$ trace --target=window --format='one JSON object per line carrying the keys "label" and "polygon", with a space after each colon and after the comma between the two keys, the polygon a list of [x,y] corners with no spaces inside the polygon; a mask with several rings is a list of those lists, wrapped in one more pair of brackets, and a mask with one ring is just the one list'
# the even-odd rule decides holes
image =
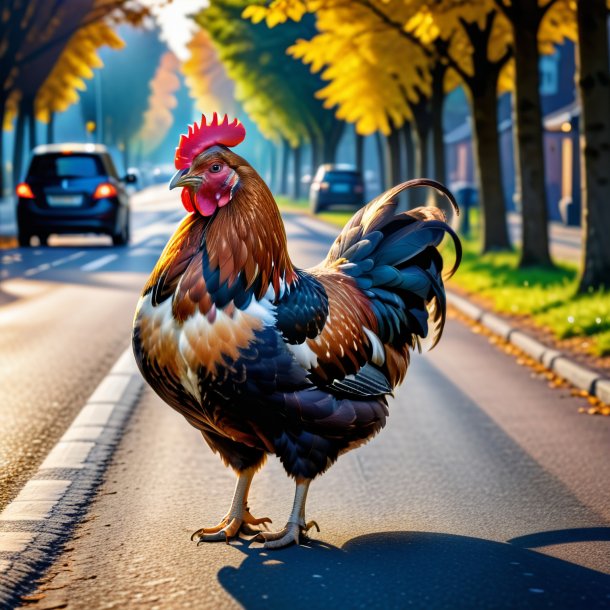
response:
{"label": "window", "polygon": [[40,155],[33,158],[29,173],[30,176],[52,178],[57,177],[61,178],[74,177],[88,178],[103,175],[103,170],[102,165],[98,157],[90,155],[80,154],[69,155],[63,154],[49,154],[45,155]]}

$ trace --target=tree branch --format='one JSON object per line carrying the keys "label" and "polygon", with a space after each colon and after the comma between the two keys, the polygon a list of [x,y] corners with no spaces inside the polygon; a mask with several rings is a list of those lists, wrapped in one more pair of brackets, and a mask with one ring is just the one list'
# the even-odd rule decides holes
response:
{"label": "tree branch", "polygon": [[547,4],[542,7],[540,7],[540,22],[548,12],[557,2],[557,0],[549,0],[549,2],[547,2]]}
{"label": "tree branch", "polygon": [[400,35],[419,47],[428,58],[432,57],[432,54],[429,48],[425,45],[415,36],[411,33],[405,30],[403,24],[390,18],[385,12],[380,9],[369,0],[355,0],[355,3],[367,9],[373,13],[384,23],[389,27],[398,31]]}
{"label": "tree branch", "polygon": [[[35,49],[19,61],[19,65],[25,65],[34,60],[42,54],[56,45],[64,42],[76,33],[80,29],[98,22],[106,17],[114,11],[119,9],[126,4],[127,0],[115,0],[97,9],[93,8],[88,17],[81,22],[78,26],[73,28],[59,36],[48,41],[39,47]],[[142,11],[148,13],[148,9],[142,7]]]}
{"label": "tree branch", "polygon": [[504,0],[494,0],[494,3],[499,10],[506,16],[509,21],[513,22],[514,16],[514,8],[512,4],[506,4]]}

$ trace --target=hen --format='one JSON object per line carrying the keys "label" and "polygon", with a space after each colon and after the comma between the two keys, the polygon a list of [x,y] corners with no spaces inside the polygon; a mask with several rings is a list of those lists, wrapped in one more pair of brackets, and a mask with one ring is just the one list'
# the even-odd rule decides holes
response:
{"label": "hen", "polygon": [[[388,414],[387,397],[404,378],[409,362],[409,352],[426,336],[433,346],[440,337],[445,319],[445,296],[441,274],[443,261],[437,248],[446,233],[454,239],[457,255],[452,274],[460,263],[460,242],[437,208],[419,208],[396,214],[396,199],[400,192],[413,186],[430,186],[445,194],[457,209],[452,195],[441,185],[430,180],[414,180],[390,189],[357,212],[339,235],[322,264],[305,271],[294,266],[289,258],[283,223],[272,194],[255,170],[242,158],[228,149],[245,139],[243,124],[214,116],[213,121],[193,125],[181,139],[175,158],[177,170],[169,188],[182,187],[182,201],[188,213],[164,250],[144,288],[134,319],[133,348],[141,373],[159,396],[199,430],[208,444],[239,477],[229,511],[217,526],[198,530],[192,537],[202,541],[228,540],[241,532],[256,533],[269,549],[298,542],[316,522],[305,520],[305,502],[310,482],[329,468],[341,454],[363,444],[383,428]],[[247,502],[251,480],[269,453],[279,457],[287,473],[297,482],[294,505],[285,527],[277,533],[253,527],[270,521],[252,517]]]}

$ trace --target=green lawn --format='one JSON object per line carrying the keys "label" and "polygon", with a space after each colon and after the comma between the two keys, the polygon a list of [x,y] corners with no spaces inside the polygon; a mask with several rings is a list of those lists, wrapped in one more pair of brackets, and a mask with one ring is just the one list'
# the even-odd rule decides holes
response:
{"label": "green lawn", "polygon": [[601,291],[583,295],[576,295],[577,279],[577,265],[560,261],[554,269],[537,268],[517,269],[519,255],[517,251],[492,253],[480,255],[478,243],[475,239],[463,240],[464,255],[462,263],[455,277],[449,282],[469,293],[487,299],[496,311],[507,314],[530,316],[537,325],[549,329],[559,340],[577,337],[588,338],[589,351],[598,356],[610,355],[610,293]]}
{"label": "green lawn", "polygon": [[[305,199],[295,200],[285,196],[277,195],[275,199],[281,211],[291,211],[309,214],[309,202]],[[355,211],[326,211],[315,215],[315,217],[335,225],[342,228],[353,215]]]}

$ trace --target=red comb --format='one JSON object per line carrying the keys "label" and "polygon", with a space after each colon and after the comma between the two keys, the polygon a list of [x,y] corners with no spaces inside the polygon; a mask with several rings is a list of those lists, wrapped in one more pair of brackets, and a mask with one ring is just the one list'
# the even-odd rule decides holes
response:
{"label": "red comb", "polygon": [[175,169],[184,169],[190,167],[194,158],[206,149],[218,144],[230,147],[235,146],[243,141],[245,137],[245,129],[242,123],[237,119],[230,123],[227,114],[220,123],[216,112],[208,125],[206,118],[203,114],[200,122],[189,126],[187,135],[181,135],[175,158]]}

